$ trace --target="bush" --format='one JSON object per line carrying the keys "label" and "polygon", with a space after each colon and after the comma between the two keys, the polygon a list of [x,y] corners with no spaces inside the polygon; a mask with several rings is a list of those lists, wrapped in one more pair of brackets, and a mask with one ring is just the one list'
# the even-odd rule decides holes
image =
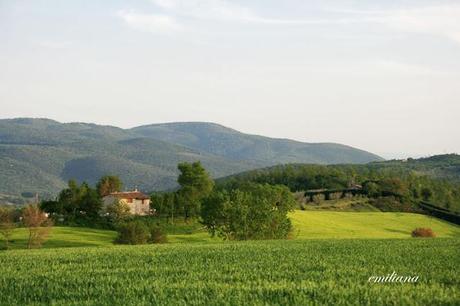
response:
{"label": "bush", "polygon": [[117,227],[118,234],[118,238],[117,236],[116,242],[122,244],[144,244],[149,241],[150,235],[149,229],[144,223],[137,221],[130,221],[132,222],[123,223]]}
{"label": "bush", "polygon": [[115,243],[124,244],[135,244],[158,243],[167,243],[167,237],[162,228],[157,224],[156,225],[150,224],[140,220],[134,220],[128,222],[122,223],[117,227],[118,236]]}
{"label": "bush", "polygon": [[436,236],[434,232],[433,232],[431,228],[415,228],[417,229],[413,230],[411,235],[415,238],[420,237],[434,237]]}
{"label": "bush", "polygon": [[150,237],[149,242],[154,243],[166,243],[167,241],[167,237],[166,235],[160,226],[156,225],[157,226],[151,226],[150,229]]}
{"label": "bush", "polygon": [[292,228],[291,222],[287,215],[287,213],[295,208],[297,203],[288,188],[284,186],[273,186],[266,184],[260,184],[248,183],[234,190],[221,192],[215,192],[209,197],[203,201],[201,211],[202,219],[202,223],[213,236],[217,235],[225,239],[234,240],[267,239],[283,239],[287,238]]}

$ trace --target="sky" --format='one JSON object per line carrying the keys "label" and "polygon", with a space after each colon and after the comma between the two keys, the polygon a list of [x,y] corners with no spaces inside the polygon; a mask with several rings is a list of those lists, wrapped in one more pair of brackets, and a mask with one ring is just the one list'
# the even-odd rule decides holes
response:
{"label": "sky", "polygon": [[65,122],[90,122],[126,128],[145,124],[180,121],[200,121],[215,122],[247,133],[312,142],[335,142],[354,146],[390,158],[419,157],[460,151],[460,1],[426,0],[386,1],[332,0],[250,0],[242,1],[220,0],[168,0],[106,1],[0,0],[0,118],[27,117],[43,117]]}

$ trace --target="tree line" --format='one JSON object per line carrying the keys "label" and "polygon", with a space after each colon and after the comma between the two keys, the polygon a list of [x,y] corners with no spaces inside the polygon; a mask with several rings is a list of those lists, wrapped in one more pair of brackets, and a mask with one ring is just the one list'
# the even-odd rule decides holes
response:
{"label": "tree line", "polygon": [[216,181],[217,185],[223,188],[236,188],[240,185],[249,182],[276,185],[280,184],[287,186],[292,192],[319,189],[344,189],[358,185],[362,186],[364,193],[378,202],[384,202],[393,197],[395,203],[391,210],[405,210],[416,207],[420,201],[426,201],[448,210],[460,212],[460,183],[455,181],[441,178],[433,178],[414,170],[397,165],[387,166],[381,166],[377,164],[357,165],[331,165],[327,166],[315,165],[291,164],[250,171]]}
{"label": "tree line", "polygon": [[180,172],[178,179],[179,189],[172,192],[152,194],[152,205],[158,216],[164,217],[173,224],[176,217],[182,216],[186,222],[197,217],[211,234],[231,240],[266,239],[275,239],[286,238],[290,233],[292,226],[287,216],[287,212],[295,208],[295,198],[286,186],[274,186],[267,184],[248,183],[240,185],[236,188],[216,188],[215,184],[200,162],[179,164],[178,168]]}

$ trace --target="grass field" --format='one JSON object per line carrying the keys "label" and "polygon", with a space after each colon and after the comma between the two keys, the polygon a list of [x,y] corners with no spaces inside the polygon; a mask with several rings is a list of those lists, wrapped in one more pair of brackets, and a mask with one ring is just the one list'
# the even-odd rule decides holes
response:
{"label": "grass field", "polygon": [[[229,305],[307,305],[311,304],[334,305],[356,304],[375,305],[458,305],[460,301],[460,258],[458,254],[460,239],[345,239],[232,242],[217,244],[204,243],[134,246],[116,246],[108,248],[80,248],[32,250],[14,250],[0,253],[0,305],[33,305],[41,304],[74,305]],[[398,275],[419,276],[418,283],[395,283],[377,284],[368,282],[369,277],[389,274],[395,271]]]}
{"label": "grass field", "polygon": [[[304,305],[315,304],[340,305],[353,304],[376,305],[460,305],[460,227],[439,220],[416,214],[365,212],[296,211],[290,214],[294,226],[293,240],[232,242],[211,238],[198,223],[166,226],[170,244],[137,246],[113,246],[116,232],[81,228],[55,227],[49,240],[41,250],[13,250],[0,252],[0,305],[40,305],[44,304],[71,305],[151,305],[250,305],[285,304]],[[367,282],[370,276],[385,276],[394,272],[402,276],[420,276],[417,283],[395,283],[377,284]],[[410,231],[421,226],[431,227],[439,236],[435,239],[410,239]],[[16,229],[14,236],[14,248],[25,248],[27,236],[26,229]]]}
{"label": "grass field", "polygon": [[[81,247],[104,246],[108,246],[112,245],[116,235],[114,231],[95,229],[76,227],[53,227],[48,241],[45,242],[44,246],[45,248],[68,247]],[[13,249],[21,249],[27,247],[28,231],[24,228],[19,228],[14,231],[12,239],[13,241],[11,245]]]}
{"label": "grass field", "polygon": [[[460,227],[435,218],[431,218],[423,215],[404,213],[360,212],[303,211],[298,210],[290,214],[294,227],[292,239],[322,239],[345,238],[410,238],[411,231],[417,227],[431,227],[440,238],[460,237]],[[72,227],[54,227],[48,241],[44,244],[44,248],[67,247],[85,247],[98,246],[102,247],[112,245],[117,233],[112,231]],[[199,223],[185,224],[179,221],[175,226],[168,225],[164,227],[168,233],[168,242],[173,243],[221,242],[220,238],[211,238]],[[12,249],[18,249],[25,248],[27,244],[27,229],[21,228],[14,231]]]}
{"label": "grass field", "polygon": [[418,227],[431,227],[438,237],[460,237],[460,226],[449,223],[442,220],[424,215],[409,213],[387,212],[344,212],[322,211],[296,211],[289,214],[294,226],[293,237],[299,239],[322,238],[410,238],[412,230]]}

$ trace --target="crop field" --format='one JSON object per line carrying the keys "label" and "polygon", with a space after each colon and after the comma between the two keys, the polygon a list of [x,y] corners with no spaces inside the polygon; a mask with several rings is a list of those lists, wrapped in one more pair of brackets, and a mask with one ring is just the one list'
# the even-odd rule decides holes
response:
{"label": "crop field", "polygon": [[[0,305],[35,305],[39,304],[78,305],[122,305],[145,304],[168,305],[221,305],[225,304],[242,305],[287,304],[306,305],[314,303],[333,305],[357,304],[380,305],[458,305],[460,301],[460,239],[390,239],[300,240],[274,241],[179,244],[136,246],[117,246],[106,248],[94,248],[88,247],[63,249],[15,250],[0,253]],[[392,274],[419,276],[418,283],[376,283],[368,282],[369,277]]]}

